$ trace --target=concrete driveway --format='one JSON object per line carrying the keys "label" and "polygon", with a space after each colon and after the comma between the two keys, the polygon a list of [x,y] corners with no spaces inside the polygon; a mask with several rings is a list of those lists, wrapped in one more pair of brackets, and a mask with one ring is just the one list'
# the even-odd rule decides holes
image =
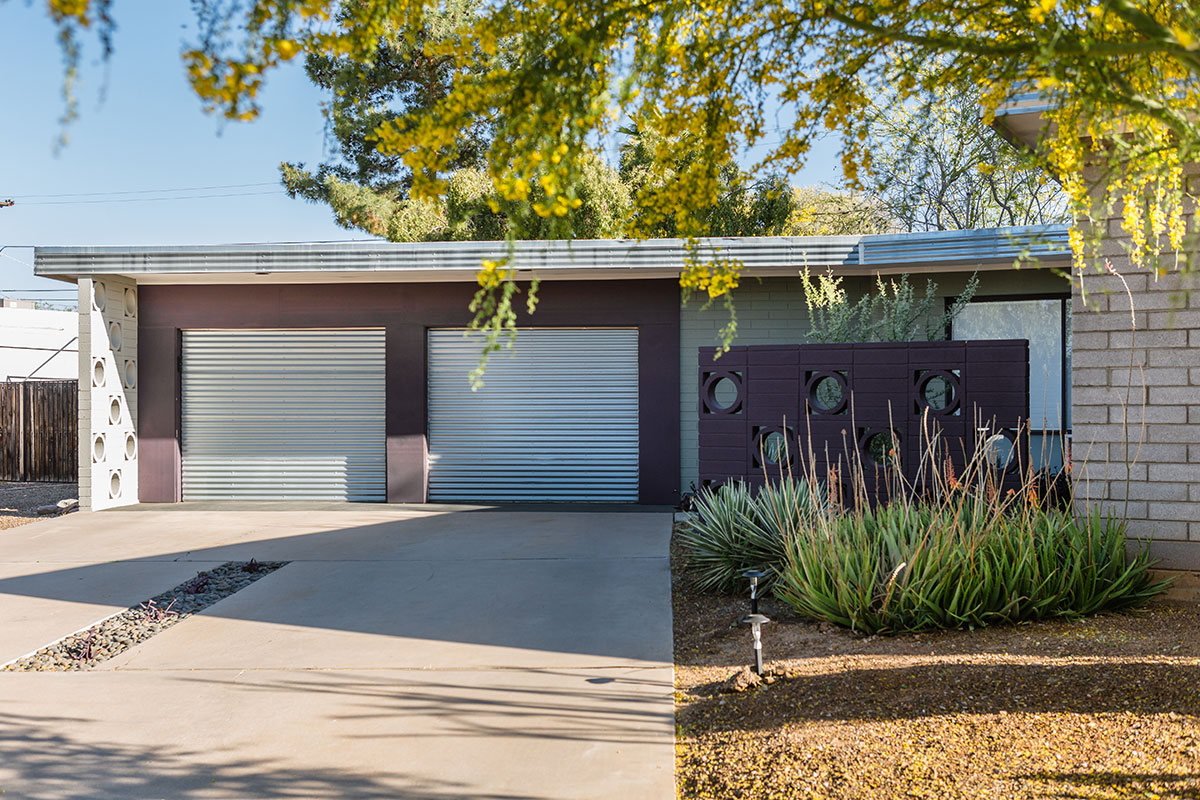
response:
{"label": "concrete driveway", "polygon": [[11,798],[604,798],[669,800],[673,795],[673,683],[668,545],[671,514],[369,506],[167,507],[73,515],[0,532],[0,664],[9,662],[228,560],[286,560],[292,563],[121,655],[84,673],[0,673],[0,793]]}

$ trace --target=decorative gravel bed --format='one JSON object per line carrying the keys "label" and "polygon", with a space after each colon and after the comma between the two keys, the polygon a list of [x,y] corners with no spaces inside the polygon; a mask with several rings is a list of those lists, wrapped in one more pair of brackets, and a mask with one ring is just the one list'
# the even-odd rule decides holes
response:
{"label": "decorative gravel bed", "polygon": [[259,562],[253,559],[248,562],[228,562],[210,570],[202,571],[188,581],[98,623],[87,630],[64,638],[24,658],[0,668],[4,671],[72,671],[85,670],[115,656],[240,590],[290,562],[283,561]]}
{"label": "decorative gravel bed", "polygon": [[60,502],[77,497],[77,485],[71,483],[17,482],[0,481],[0,530],[20,526],[44,518],[38,514],[38,508],[54,506]]}
{"label": "decorative gravel bed", "polygon": [[747,613],[746,597],[718,597],[692,592],[680,568],[682,553],[673,547],[678,797],[723,800],[875,800],[881,798],[1044,800],[1051,798],[1200,800],[1200,605],[1158,599],[1139,611],[1080,619],[886,637],[862,637],[828,624],[799,619],[785,606],[768,598],[761,608],[773,621],[762,630],[769,678],[730,680],[751,658],[751,637],[738,620]]}

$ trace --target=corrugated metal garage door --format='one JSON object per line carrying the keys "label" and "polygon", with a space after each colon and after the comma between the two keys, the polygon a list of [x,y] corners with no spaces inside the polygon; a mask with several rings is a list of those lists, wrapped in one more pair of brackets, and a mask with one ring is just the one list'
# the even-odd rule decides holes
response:
{"label": "corrugated metal garage door", "polygon": [[221,499],[305,499],[370,501],[386,499],[385,426],[385,339],[383,330],[196,330],[182,333],[182,472],[184,500]]}
{"label": "corrugated metal garage door", "polygon": [[489,361],[482,388],[472,393],[468,381],[469,372],[477,366],[482,346],[479,336],[464,337],[462,330],[429,331],[428,370],[429,494],[431,501],[491,500],[496,501],[636,501],[638,497],[638,340],[637,329],[524,329],[519,332],[513,349],[497,352]]}

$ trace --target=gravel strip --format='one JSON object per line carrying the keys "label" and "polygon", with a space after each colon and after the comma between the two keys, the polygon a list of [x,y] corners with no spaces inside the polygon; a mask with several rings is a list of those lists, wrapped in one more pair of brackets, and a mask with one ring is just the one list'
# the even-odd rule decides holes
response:
{"label": "gravel strip", "polygon": [[751,660],[750,633],[737,622],[746,612],[747,599],[692,593],[680,569],[680,552],[673,549],[678,797],[750,800],[908,798],[1147,798],[1200,799],[1200,605],[1160,600],[1135,613],[1100,615],[1073,622],[1058,621],[887,637],[860,637],[837,627],[796,618],[786,606],[767,600],[761,610],[774,620],[763,629],[768,681],[728,681]]}
{"label": "gravel strip", "polygon": [[64,638],[31,655],[0,668],[4,671],[75,671],[86,670],[127,650],[240,590],[290,562],[251,562],[228,562],[210,570],[200,572],[192,579],[109,618],[84,631]]}
{"label": "gravel strip", "polygon": [[18,482],[1,481],[0,486],[0,530],[19,526],[39,519],[37,508],[47,506],[55,506],[61,501],[76,498],[78,494],[77,484],[71,483]]}

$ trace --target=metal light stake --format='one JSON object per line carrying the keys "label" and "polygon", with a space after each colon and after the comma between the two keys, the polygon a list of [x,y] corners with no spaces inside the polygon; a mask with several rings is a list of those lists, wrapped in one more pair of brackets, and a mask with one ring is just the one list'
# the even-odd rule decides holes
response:
{"label": "metal light stake", "polygon": [[754,654],[755,660],[755,671],[757,675],[762,676],[764,671],[761,633],[762,625],[769,623],[771,621],[765,615],[759,614],[751,614],[742,620],[742,624],[750,624],[752,628]]}
{"label": "metal light stake", "polygon": [[750,580],[750,613],[753,615],[758,614],[758,585],[759,579],[765,577],[765,573],[758,570],[748,570],[743,573],[743,577]]}

